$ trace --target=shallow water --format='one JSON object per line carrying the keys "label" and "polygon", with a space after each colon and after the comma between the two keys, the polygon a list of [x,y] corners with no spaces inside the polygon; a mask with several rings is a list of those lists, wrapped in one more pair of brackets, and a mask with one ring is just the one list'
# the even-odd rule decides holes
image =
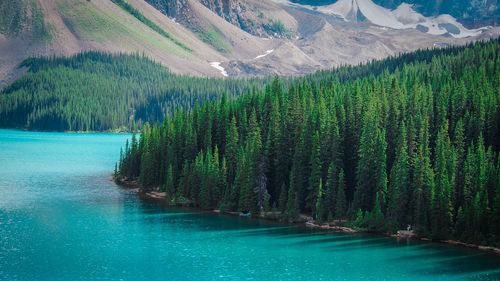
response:
{"label": "shallow water", "polygon": [[500,280],[500,256],[470,249],[447,245],[402,241],[378,236],[330,234],[308,230],[298,226],[288,226],[243,218],[177,209],[166,208],[157,202],[140,198],[135,194],[117,186],[109,180],[120,149],[129,135],[113,134],[86,134],[46,133],[0,130],[0,280],[87,280],[91,279],[110,280],[208,280],[215,279],[240,280]]}

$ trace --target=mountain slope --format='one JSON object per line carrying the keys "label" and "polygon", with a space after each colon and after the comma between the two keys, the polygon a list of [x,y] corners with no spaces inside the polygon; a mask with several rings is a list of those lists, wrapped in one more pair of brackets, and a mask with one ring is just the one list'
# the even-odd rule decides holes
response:
{"label": "mountain slope", "polygon": [[[81,51],[94,50],[115,53],[141,53],[167,66],[175,73],[214,77],[245,77],[259,75],[295,75],[309,73],[318,69],[362,62],[423,48],[463,43],[499,36],[499,28],[494,28],[472,32],[473,37],[459,38],[435,35],[417,30],[417,25],[402,20],[403,9],[392,11],[380,7],[373,11],[388,11],[396,21],[416,28],[389,28],[366,21],[350,21],[348,15],[342,18],[322,8],[300,5],[283,0],[266,1],[260,0],[223,0],[219,1],[201,0],[113,0],[55,0],[51,1],[35,0],[4,0],[0,5],[0,59],[0,89],[5,87],[27,70],[16,68],[26,58],[32,56],[72,55]],[[362,14],[367,14],[369,0],[348,0],[357,5],[357,9],[352,5],[345,11],[358,11]],[[339,0],[336,7],[349,1]],[[129,5],[130,9],[124,8],[121,2]],[[373,20],[379,16],[367,16]]]}
{"label": "mountain slope", "polygon": [[[426,17],[435,17],[444,14],[450,15],[467,28],[477,28],[490,25],[491,26],[497,26],[500,18],[500,7],[497,0],[485,0],[481,1],[461,0],[373,0],[374,3],[392,11],[402,4],[410,4],[419,13]],[[323,6],[334,4],[338,0],[291,0],[292,2],[304,5]]]}
{"label": "mountain slope", "polygon": [[86,131],[131,130],[141,127],[144,122],[154,123],[163,120],[164,116],[170,115],[179,108],[190,108],[206,100],[218,99],[226,92],[228,97],[237,96],[252,89],[260,90],[267,79],[211,79],[174,75],[165,67],[141,55],[113,55],[97,52],[86,52],[67,58],[35,58],[24,61],[23,65],[30,69],[27,73],[0,92],[0,127],[37,130],[74,131]]}
{"label": "mountain slope", "polygon": [[388,9],[381,6],[377,5],[371,0],[340,0],[335,3],[330,5],[310,7],[312,6],[302,6],[328,14],[336,15],[347,21],[355,21],[360,18],[379,26],[388,27],[394,29],[419,29],[420,31],[434,35],[447,35],[460,38],[480,35],[487,27],[475,29],[467,29],[450,15],[440,15],[436,17],[426,17],[414,10],[412,5],[403,3],[393,10]]}

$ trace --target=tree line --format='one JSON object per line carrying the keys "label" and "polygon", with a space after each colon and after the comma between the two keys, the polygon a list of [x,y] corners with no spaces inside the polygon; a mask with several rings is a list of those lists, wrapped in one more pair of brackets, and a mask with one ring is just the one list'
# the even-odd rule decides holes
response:
{"label": "tree line", "polygon": [[0,128],[19,128],[37,130],[66,131],[101,131],[120,130],[131,131],[135,128],[141,128],[145,122],[160,122],[179,108],[189,109],[196,103],[220,98],[224,92],[230,93],[230,98],[255,89],[262,88],[267,79],[254,78],[245,80],[205,78],[198,78],[173,74],[166,67],[140,54],[108,54],[100,52],[85,52],[69,57],[31,58],[24,61],[20,66],[29,68],[27,73],[0,92]]}
{"label": "tree line", "polygon": [[[140,130],[145,122],[161,122],[180,108],[190,110],[196,103],[200,104],[207,100],[220,99],[223,93],[230,99],[247,92],[260,91],[273,80],[268,77],[245,79],[232,79],[200,78],[173,74],[165,67],[154,61],[139,54],[119,54],[115,55],[98,52],[85,52],[69,57],[29,58],[22,63],[20,67],[29,67],[28,72],[0,92],[0,127],[52,131],[131,131],[135,128]],[[341,83],[369,76],[375,73],[392,72],[405,63],[429,62],[435,54],[433,51],[423,50],[357,66],[345,66],[330,70],[318,71],[303,77],[308,81],[318,81],[333,76]],[[442,49],[439,53],[451,55],[461,51],[464,47]],[[284,90],[293,82],[293,78],[281,78]]]}
{"label": "tree line", "polygon": [[137,180],[144,189],[165,189],[168,201],[192,200],[205,209],[256,212],[274,210],[285,219],[295,221],[300,213],[310,214],[318,221],[344,221],[351,226],[373,231],[393,232],[411,224],[419,235],[436,239],[454,239],[481,244],[497,245],[500,237],[500,113],[499,109],[500,77],[499,40],[458,47],[421,51],[359,66],[322,71],[305,77],[283,80],[276,78],[263,89],[245,94],[236,99],[228,99],[224,94],[221,99],[194,105],[192,110],[178,110],[162,123],[144,125],[139,139],[135,133],[122,152],[115,174],[118,179],[128,181]]}

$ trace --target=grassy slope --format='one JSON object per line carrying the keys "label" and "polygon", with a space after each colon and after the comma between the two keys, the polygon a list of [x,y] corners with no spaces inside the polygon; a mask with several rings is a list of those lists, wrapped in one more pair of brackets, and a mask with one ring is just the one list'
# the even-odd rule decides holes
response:
{"label": "grassy slope", "polygon": [[127,42],[141,42],[150,48],[158,49],[162,51],[186,58],[190,56],[188,51],[181,47],[172,40],[166,39],[141,22],[131,16],[126,20],[117,13],[113,14],[106,12],[91,4],[76,0],[66,0],[57,2],[57,7],[65,24],[74,32],[79,39],[88,40],[96,40],[101,43],[109,41],[114,44],[124,46],[131,51],[135,49]]}
{"label": "grassy slope", "polygon": [[20,34],[23,30],[27,29],[33,32],[35,40],[48,41],[52,39],[50,32],[50,26],[45,21],[45,16],[43,10],[37,2],[33,0],[26,0],[22,1],[18,0],[2,0],[0,3],[0,34],[9,37],[14,37]]}
{"label": "grassy slope", "polygon": [[116,4],[126,11],[128,13],[133,16],[141,22],[159,34],[171,41],[185,50],[191,52],[192,50],[184,44],[176,39],[169,33],[164,30],[151,20],[127,2],[123,0],[111,0]]}

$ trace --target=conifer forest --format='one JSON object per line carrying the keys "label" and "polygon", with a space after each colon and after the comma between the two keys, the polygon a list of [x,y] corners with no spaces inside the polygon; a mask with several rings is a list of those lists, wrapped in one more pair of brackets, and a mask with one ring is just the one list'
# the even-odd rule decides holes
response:
{"label": "conifer forest", "polygon": [[137,180],[144,189],[160,188],[166,191],[168,200],[191,200],[204,209],[251,212],[274,211],[284,220],[295,221],[301,213],[312,215],[318,221],[341,221],[348,225],[370,231],[391,233],[410,224],[421,236],[436,239],[455,239],[482,244],[498,244],[500,232],[500,113],[499,109],[500,77],[499,40],[438,50],[421,51],[355,67],[346,67],[320,72],[288,82],[286,88],[277,77],[261,91],[248,93],[232,101],[224,97],[187,110],[178,110],[163,122],[144,125],[139,138],[135,135],[122,154],[114,176],[128,181]]}

